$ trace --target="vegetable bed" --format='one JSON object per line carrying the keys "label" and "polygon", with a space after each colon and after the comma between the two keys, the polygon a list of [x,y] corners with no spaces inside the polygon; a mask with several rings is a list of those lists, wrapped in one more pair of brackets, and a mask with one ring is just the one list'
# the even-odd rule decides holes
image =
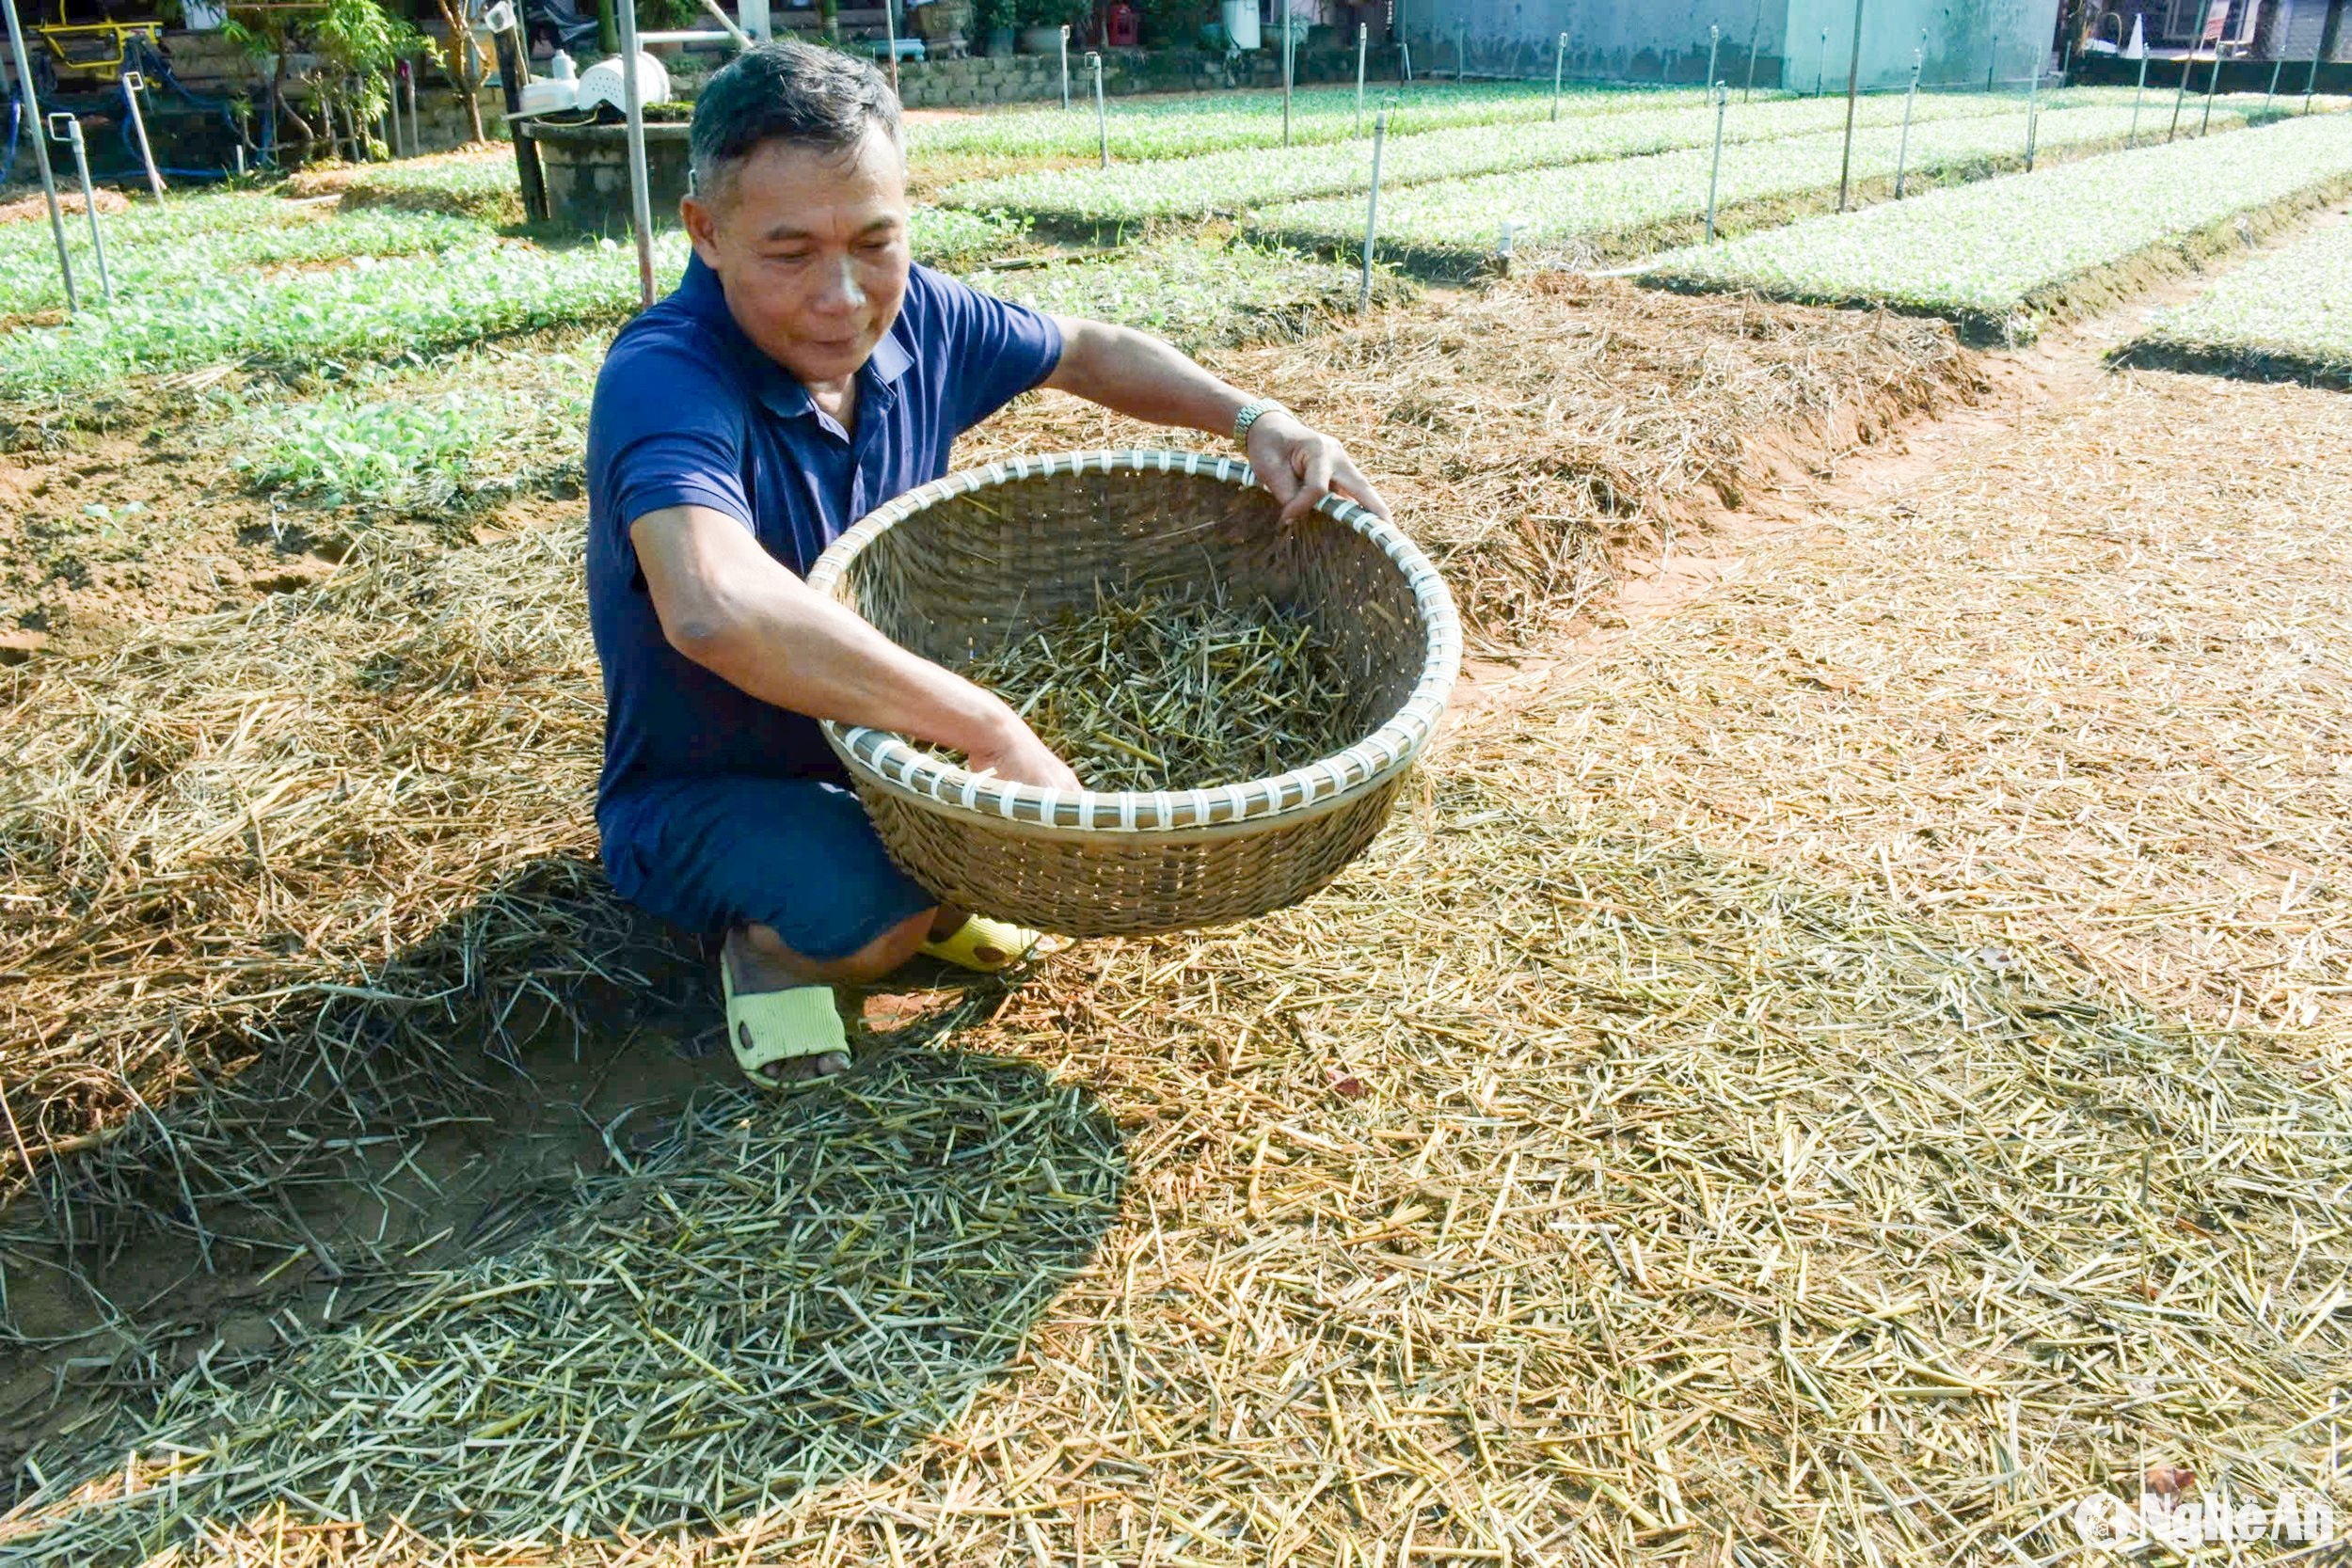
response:
{"label": "vegetable bed", "polygon": [[[240,360],[286,368],[340,359],[393,360],[509,333],[621,317],[637,306],[638,279],[633,249],[607,243],[551,250],[522,243],[478,243],[471,248],[383,260],[362,256],[341,267],[274,277],[245,270],[216,272],[184,292],[123,290],[113,308],[85,312],[63,325],[0,334],[0,402],[66,401],[128,377]],[[996,215],[916,209],[913,228],[916,255],[949,263],[1001,248],[1018,236],[1018,227]],[[656,238],[660,288],[669,288],[685,266],[689,245],[675,230]],[[375,221],[463,223],[410,217]]]}
{"label": "vegetable bed", "polygon": [[2238,235],[2352,188],[2352,122],[2331,116],[2298,119],[2235,135],[2139,149],[1981,185],[1936,192],[1914,201],[1824,218],[1708,249],[1690,248],[1661,259],[1644,277],[1654,284],[1691,289],[1747,289],[1775,297],[1818,303],[1874,306],[1951,318],[1974,338],[2018,341],[2032,337],[2042,318],[2082,312],[2130,291],[2144,273],[2174,269]]}
{"label": "vegetable bed", "polygon": [[[1196,220],[1291,200],[1369,189],[1373,150],[1369,137],[1335,145],[1274,150],[1246,149],[1177,161],[1025,173],[954,185],[941,198],[947,206],[1018,210],[1053,230],[1087,232],[1157,220]],[[1504,135],[1488,126],[1390,137],[1383,153],[1382,188],[1558,166],[1567,166],[1708,146],[1717,119],[1712,106],[1695,105],[1580,117],[1514,128]],[[1733,107],[1724,120],[1726,143],[1743,143],[1824,132],[1844,123],[1843,101],[1783,101]],[[1982,94],[1922,95],[1915,112],[1920,122],[1999,115],[2012,104]],[[1899,125],[1904,103],[1899,97],[1867,100],[1858,109],[1862,125]]]}
{"label": "vegetable bed", "polygon": [[[1276,92],[1231,92],[1176,97],[1129,97],[1108,101],[1106,118],[1115,159],[1176,158],[1249,147],[1281,146],[1281,100]],[[908,126],[909,151],[916,162],[938,156],[1091,157],[1098,151],[1097,125],[1089,105],[1083,114],[1053,108],[1025,108],[921,121]],[[1394,125],[1419,131],[1549,119],[1551,98],[1549,82],[1491,84],[1475,87],[1367,85],[1363,123],[1368,131],[1374,111],[1387,107]],[[1291,137],[1294,147],[1347,140],[1356,135],[1356,96],[1353,87],[1295,89],[1293,96]],[[1589,87],[1567,90],[1562,97],[1563,116],[1581,116],[1699,103],[1705,94],[1697,87],[1634,90]],[[1073,99],[1091,90],[1078,56],[1071,65]]]}
{"label": "vegetable bed", "polygon": [[[1704,223],[1712,149],[1700,149],[1551,171],[1425,185],[1382,196],[1378,236],[1382,253],[1425,269],[1454,274],[1477,266],[1498,250],[1507,223],[1515,250],[1581,257],[1621,253],[1691,232]],[[1723,221],[1735,228],[1783,220],[1789,213],[1833,200],[1845,155],[1842,131],[1725,148],[1717,193]],[[1906,166],[1914,182],[1973,178],[2023,165],[2026,118],[2020,114],[1915,123]],[[1264,237],[1331,249],[1360,245],[1366,217],[1362,198],[1295,203],[1263,212],[1254,227]],[[2040,116],[2038,142],[2042,157],[2120,142],[2129,130],[2129,108],[2061,109]],[[1854,139],[1851,173],[1867,192],[1890,187],[1899,152],[1900,130],[1879,126]]]}
{"label": "vegetable bed", "polygon": [[2125,350],[2125,356],[2135,363],[2264,379],[2298,380],[2352,390],[2352,223],[2337,222],[2215,280],[2193,303],[2158,312],[2144,334]]}

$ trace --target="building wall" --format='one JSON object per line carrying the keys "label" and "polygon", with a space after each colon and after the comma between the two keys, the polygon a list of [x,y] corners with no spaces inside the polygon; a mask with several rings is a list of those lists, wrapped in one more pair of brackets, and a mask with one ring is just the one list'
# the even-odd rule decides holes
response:
{"label": "building wall", "polygon": [[[1864,8],[1860,81],[1865,88],[1895,87],[1907,81],[1915,51],[1923,55],[1922,81],[1927,85],[1984,87],[1988,77],[2021,88],[2036,68],[2048,69],[2058,24],[2058,0],[1870,0]],[[1836,88],[1843,88],[1853,40],[1854,0],[1790,0],[1786,55],[1793,61],[1788,87],[1811,91],[1819,72]],[[1820,71],[1823,30],[1828,34],[1826,72]]]}
{"label": "building wall", "polygon": [[[1756,40],[1758,82],[1803,91],[1844,86],[1852,42],[1854,0],[1399,0],[1397,10],[1420,68],[1452,69],[1467,26],[1470,70],[1494,74],[1548,75],[1554,40],[1565,32],[1570,74],[1613,80],[1697,82],[1705,79],[1708,26],[1723,30],[1718,74],[1737,86],[1744,82],[1751,36]],[[2021,86],[2039,62],[2047,64],[2055,38],[2059,0],[1867,0],[1864,11],[1861,79],[1865,88],[1899,87],[1908,80],[1915,51],[1924,50],[1927,83],[1984,85],[1988,67],[1999,80]]]}

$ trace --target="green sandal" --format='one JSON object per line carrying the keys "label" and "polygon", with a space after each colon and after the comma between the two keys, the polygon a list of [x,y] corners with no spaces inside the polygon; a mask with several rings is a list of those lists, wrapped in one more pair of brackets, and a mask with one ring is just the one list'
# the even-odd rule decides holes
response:
{"label": "green sandal", "polygon": [[830,1082],[837,1073],[782,1080],[768,1070],[780,1062],[837,1053],[846,1062],[850,1053],[846,1030],[831,987],[819,985],[739,995],[732,985],[732,967],[723,954],[721,964],[728,1041],[738,1066],[754,1085],[771,1092],[791,1092]]}

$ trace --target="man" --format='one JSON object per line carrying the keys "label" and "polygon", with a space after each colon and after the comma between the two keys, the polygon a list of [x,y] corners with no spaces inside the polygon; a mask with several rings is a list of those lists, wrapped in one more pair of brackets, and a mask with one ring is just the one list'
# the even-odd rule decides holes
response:
{"label": "man", "polygon": [[820,719],[879,727],[967,753],[974,769],[1033,784],[1076,787],[1073,776],[1003,701],[903,649],[802,580],[824,546],[865,513],[946,472],[955,437],[1025,390],[1051,387],[1154,422],[1236,436],[1291,519],[1332,490],[1386,511],[1342,449],[1267,400],[1252,401],[1157,340],[1117,325],[1039,315],[910,263],[903,150],[897,102],[874,69],[831,50],[777,43],[750,50],[712,77],[697,103],[690,138],[695,192],[680,207],[695,252],[678,290],[620,332],[599,376],[590,420],[588,593],[609,708],[598,819],[609,873],[622,895],[681,927],[723,937],[721,964],[730,1046],[753,1081],[772,1088],[814,1082],[847,1069],[847,1036],[830,987],[876,980],[921,949],[977,970],[1016,960],[1035,938],[1003,924],[944,910],[890,863],[818,728]]}

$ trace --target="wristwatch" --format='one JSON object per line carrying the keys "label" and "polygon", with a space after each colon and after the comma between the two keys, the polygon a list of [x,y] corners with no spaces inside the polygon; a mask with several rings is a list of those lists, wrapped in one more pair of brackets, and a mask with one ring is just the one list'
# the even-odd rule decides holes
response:
{"label": "wristwatch", "polygon": [[1248,436],[1253,426],[1262,417],[1270,412],[1289,412],[1283,404],[1272,398],[1259,398],[1247,404],[1237,414],[1233,428],[1234,440],[1247,455]]}

